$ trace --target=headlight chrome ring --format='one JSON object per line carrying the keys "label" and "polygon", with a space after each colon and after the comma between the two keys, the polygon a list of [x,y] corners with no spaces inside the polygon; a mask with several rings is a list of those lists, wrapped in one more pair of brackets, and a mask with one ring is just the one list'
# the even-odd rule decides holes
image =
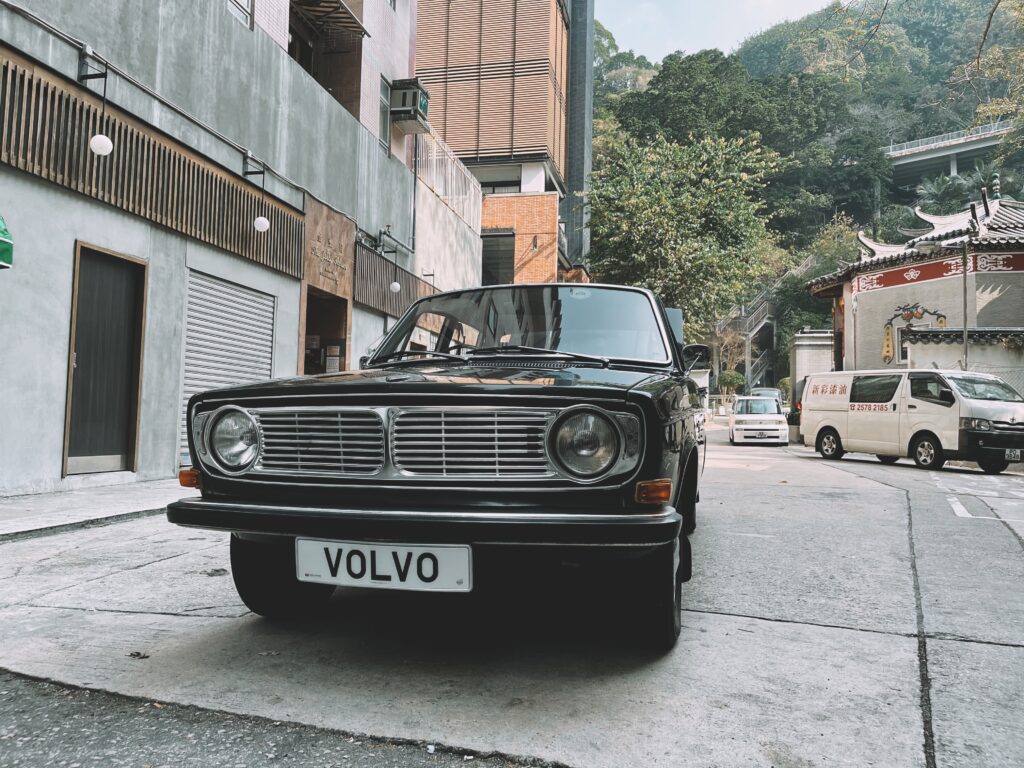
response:
{"label": "headlight chrome ring", "polygon": [[236,406],[225,406],[212,413],[206,423],[205,442],[213,461],[220,470],[228,474],[243,474],[255,464],[262,452],[262,435],[257,422],[247,410]]}
{"label": "headlight chrome ring", "polygon": [[597,409],[584,406],[568,410],[553,423],[549,435],[549,448],[551,456],[558,468],[574,479],[592,481],[604,475],[618,463],[623,447],[621,428],[611,416]]}

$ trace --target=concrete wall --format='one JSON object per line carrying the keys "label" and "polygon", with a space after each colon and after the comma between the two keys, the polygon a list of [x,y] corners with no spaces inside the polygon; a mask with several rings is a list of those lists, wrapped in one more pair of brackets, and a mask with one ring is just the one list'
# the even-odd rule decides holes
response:
{"label": "concrete wall", "polygon": [[[480,286],[482,279],[482,241],[478,234],[422,182],[417,182],[417,223],[415,260],[411,272],[430,281],[441,291]],[[423,277],[424,273],[434,273],[434,278]]]}
{"label": "concrete wall", "polygon": [[831,371],[833,367],[833,342],[831,333],[796,333],[793,338],[789,351],[790,369],[790,379],[794,387],[798,381],[810,374]]}
{"label": "concrete wall", "polygon": [[396,319],[361,305],[353,305],[351,334],[352,340],[352,369],[357,369],[359,358],[367,354],[369,347],[380,339],[395,323]]}
{"label": "concrete wall", "polygon": [[[298,281],[200,244],[136,217],[0,165],[0,205],[16,242],[15,267],[0,274],[3,339],[0,355],[0,495],[72,488],[90,484],[172,477],[177,467],[178,424],[182,382],[183,331],[188,266],[274,294],[277,300],[274,358],[275,376],[295,373],[298,331]],[[147,260],[148,282],[137,473],[108,473],[60,478],[64,436],[75,240]]]}
{"label": "concrete wall", "polygon": [[[376,132],[369,132],[258,26],[251,30],[241,25],[221,0],[153,0],[143,3],[126,0],[21,0],[21,5],[64,32],[92,46],[96,52],[236,144],[248,149],[284,176],[357,221],[360,227],[372,233],[387,223],[403,242],[410,240],[413,179],[402,158],[386,155],[376,143]],[[238,149],[181,117],[120,77],[109,77],[108,99],[236,172],[241,172],[242,156]],[[20,50],[73,79],[78,73],[78,50],[5,8],[0,8],[0,38],[15,42]],[[303,193],[272,175],[267,177],[267,191],[301,208]]]}

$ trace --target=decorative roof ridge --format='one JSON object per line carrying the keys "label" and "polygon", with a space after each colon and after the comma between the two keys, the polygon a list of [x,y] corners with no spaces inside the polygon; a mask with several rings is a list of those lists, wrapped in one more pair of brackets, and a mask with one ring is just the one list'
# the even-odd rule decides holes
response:
{"label": "decorative roof ridge", "polygon": [[867,237],[864,229],[857,232],[857,239],[872,255],[867,257],[864,250],[861,251],[861,261],[869,261],[872,257],[889,256],[894,255],[902,252],[908,248],[905,244],[888,244],[875,241]]}
{"label": "decorative roof ridge", "polygon": [[942,215],[929,214],[923,211],[922,206],[913,206],[912,211],[917,218],[922,221],[931,225],[933,230],[941,227],[954,226],[958,225],[963,226],[971,217],[971,213],[969,209],[952,214]]}

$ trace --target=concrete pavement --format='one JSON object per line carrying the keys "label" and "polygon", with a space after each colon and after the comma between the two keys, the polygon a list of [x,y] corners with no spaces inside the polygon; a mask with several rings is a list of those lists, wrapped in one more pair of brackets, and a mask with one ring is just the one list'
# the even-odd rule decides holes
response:
{"label": "concrete pavement", "polygon": [[[1024,553],[1015,524],[1020,478],[988,478],[969,472],[926,473],[901,464],[889,468],[866,456],[825,463],[802,448],[728,447],[722,430],[714,430],[695,535],[695,578],[684,590],[683,634],[677,651],[660,659],[633,651],[607,600],[600,576],[580,575],[570,584],[511,579],[510,586],[467,596],[432,596],[339,590],[324,616],[287,627],[248,615],[231,586],[224,535],[174,528],[158,517],[0,545],[0,667],[81,686],[283,721],[575,766],[676,765],[717,766],[1001,766],[1023,762],[1024,682]],[[959,500],[971,517],[959,516],[949,499]]]}

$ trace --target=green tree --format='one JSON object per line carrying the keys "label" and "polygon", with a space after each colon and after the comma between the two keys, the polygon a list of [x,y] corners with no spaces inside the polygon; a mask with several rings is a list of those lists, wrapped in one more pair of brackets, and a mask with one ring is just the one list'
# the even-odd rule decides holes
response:
{"label": "green tree", "polygon": [[600,280],[642,286],[655,290],[667,304],[684,308],[689,326],[706,326],[725,308],[742,295],[752,283],[778,267],[778,255],[757,199],[768,177],[778,169],[778,155],[760,146],[755,136],[734,139],[700,138],[682,146],[659,136],[645,142],[626,135],[601,139],[590,192],[592,238],[591,267]]}
{"label": "green tree", "polygon": [[919,205],[930,213],[940,215],[952,214],[963,209],[966,202],[970,195],[963,178],[956,176],[941,175],[923,179],[917,186],[915,191],[917,195]]}
{"label": "green tree", "polygon": [[642,55],[635,54],[632,50],[620,51],[612,33],[595,19],[595,51],[593,75],[594,79],[594,109],[595,119],[606,119],[610,116],[609,106],[620,94],[645,88],[650,80],[657,71],[657,67]]}
{"label": "green tree", "polygon": [[745,385],[746,381],[744,375],[734,370],[727,370],[722,372],[718,378],[720,393],[724,395],[729,395]]}
{"label": "green tree", "polygon": [[776,283],[772,291],[772,300],[776,308],[776,337],[775,370],[777,375],[789,373],[789,347],[795,333],[804,327],[819,328],[831,327],[831,305],[813,296],[807,289],[807,281],[833,271],[859,259],[860,246],[857,237],[857,227],[849,216],[839,214],[824,227],[812,243],[797,255],[802,264],[807,258],[812,258],[812,264],[806,271],[799,273],[791,272]]}

